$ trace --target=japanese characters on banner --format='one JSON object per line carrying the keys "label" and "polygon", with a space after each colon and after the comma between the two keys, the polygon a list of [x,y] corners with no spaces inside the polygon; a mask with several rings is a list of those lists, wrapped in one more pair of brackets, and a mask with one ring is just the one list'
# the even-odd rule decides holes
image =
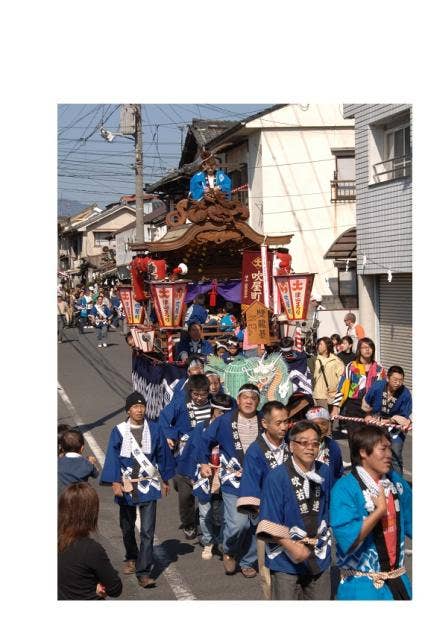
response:
{"label": "japanese characters on banner", "polygon": [[[264,287],[263,278],[262,259],[260,251],[250,251],[244,250],[243,254],[242,267],[242,309],[246,310],[249,305],[256,301],[264,302]],[[268,263],[269,285],[268,290],[270,291],[272,268],[272,264],[273,256],[271,251],[267,251],[267,265]],[[268,299],[268,306],[270,306]]]}
{"label": "japanese characters on banner", "polygon": [[123,309],[128,325],[136,324],[141,324],[144,319],[144,307],[134,297],[133,286],[118,286],[118,293],[123,306]]}
{"label": "japanese characters on banner", "polygon": [[294,274],[282,276],[275,276],[275,278],[288,321],[289,320],[305,320],[307,317],[310,298],[312,288],[315,274],[304,274]]}
{"label": "japanese characters on banner", "polygon": [[269,310],[260,302],[256,301],[250,305],[246,312],[246,323],[248,335],[248,340],[250,344],[270,344],[269,319]]}
{"label": "japanese characters on banner", "polygon": [[173,281],[175,282],[151,283],[151,290],[153,302],[160,327],[165,328],[174,328],[181,327],[183,308],[187,287],[186,281]]}

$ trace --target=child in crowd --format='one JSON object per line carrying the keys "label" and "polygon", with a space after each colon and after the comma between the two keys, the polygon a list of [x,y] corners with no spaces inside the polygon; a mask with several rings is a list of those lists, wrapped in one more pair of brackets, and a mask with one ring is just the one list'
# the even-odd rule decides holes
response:
{"label": "child in crowd", "polygon": [[229,355],[229,351],[227,345],[222,343],[218,341],[216,341],[214,349],[214,355],[221,358],[226,362]]}
{"label": "child in crowd", "polygon": [[62,434],[60,446],[63,454],[58,458],[58,487],[59,493],[67,486],[74,483],[88,481],[89,477],[97,478],[99,472],[96,465],[96,458],[93,456],[83,457],[82,453],[84,448],[85,442],[83,436],[79,430],[75,429],[68,429]]}
{"label": "child in crowd", "polygon": [[71,429],[71,426],[66,424],[59,424],[58,427],[58,456],[62,456],[65,454],[64,453],[62,449],[61,439],[63,434],[70,429]]}
{"label": "child in crowd", "polygon": [[210,462],[213,472],[212,478],[202,478],[199,472],[200,466],[197,462],[198,456],[198,447],[203,435],[215,419],[233,408],[232,397],[223,393],[218,393],[211,398],[211,415],[210,419],[200,424],[193,430],[188,443],[190,450],[186,458],[186,464],[185,473],[194,480],[193,493],[198,500],[199,518],[199,525],[201,532],[201,543],[203,547],[201,558],[205,560],[211,560],[213,553],[213,547],[219,548],[222,543],[223,535],[223,502],[221,494],[219,477],[220,455],[218,445],[212,450]]}

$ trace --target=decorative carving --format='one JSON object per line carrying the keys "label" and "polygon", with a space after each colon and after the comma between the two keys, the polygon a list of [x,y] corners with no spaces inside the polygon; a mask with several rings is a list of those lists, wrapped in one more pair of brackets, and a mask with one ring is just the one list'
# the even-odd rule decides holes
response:
{"label": "decorative carving", "polygon": [[209,221],[214,224],[223,225],[234,221],[235,219],[243,221],[249,219],[249,211],[247,207],[237,200],[228,200],[223,192],[210,192],[201,200],[197,201],[186,199],[180,200],[176,206],[176,210],[168,213],[166,219],[167,226],[174,227],[184,224],[188,218],[193,224],[201,224]]}
{"label": "decorative carving", "polygon": [[221,244],[228,241],[240,241],[243,239],[243,235],[240,231],[228,229],[220,231],[200,231],[194,239],[196,243],[200,244],[204,244],[210,242],[217,244]]}

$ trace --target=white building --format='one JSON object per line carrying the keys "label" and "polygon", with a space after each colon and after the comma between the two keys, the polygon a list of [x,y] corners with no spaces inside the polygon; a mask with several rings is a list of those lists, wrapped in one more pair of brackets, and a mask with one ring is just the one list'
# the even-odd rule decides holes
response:
{"label": "white building", "polygon": [[[313,291],[323,296],[329,313],[322,312],[322,335],[343,329],[343,317],[348,310],[357,311],[356,277],[353,278],[354,289],[341,295],[339,274],[345,273],[346,262],[339,264],[340,272],[334,262],[325,258],[325,254],[340,236],[356,225],[355,204],[354,121],[343,117],[343,104],[276,105],[237,124],[207,143],[208,149],[220,156],[223,166],[232,177],[234,187],[246,185],[250,215],[249,224],[257,231],[266,235],[293,235],[289,248],[293,259],[292,266],[296,272],[315,272],[316,276]],[[349,265],[355,272],[355,262]]]}

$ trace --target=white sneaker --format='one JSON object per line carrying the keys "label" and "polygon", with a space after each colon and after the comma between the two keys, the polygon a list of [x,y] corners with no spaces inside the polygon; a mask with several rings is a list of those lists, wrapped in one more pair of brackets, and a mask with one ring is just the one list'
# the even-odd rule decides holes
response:
{"label": "white sneaker", "polygon": [[211,544],[209,545],[205,545],[201,554],[201,558],[205,560],[209,560],[212,559],[213,556],[212,551],[213,545]]}
{"label": "white sneaker", "polygon": [[105,343],[103,343],[103,347],[107,347],[107,344]]}
{"label": "white sneaker", "polygon": [[102,345],[100,342],[97,346],[99,347],[97,348],[101,348],[102,346]]}

